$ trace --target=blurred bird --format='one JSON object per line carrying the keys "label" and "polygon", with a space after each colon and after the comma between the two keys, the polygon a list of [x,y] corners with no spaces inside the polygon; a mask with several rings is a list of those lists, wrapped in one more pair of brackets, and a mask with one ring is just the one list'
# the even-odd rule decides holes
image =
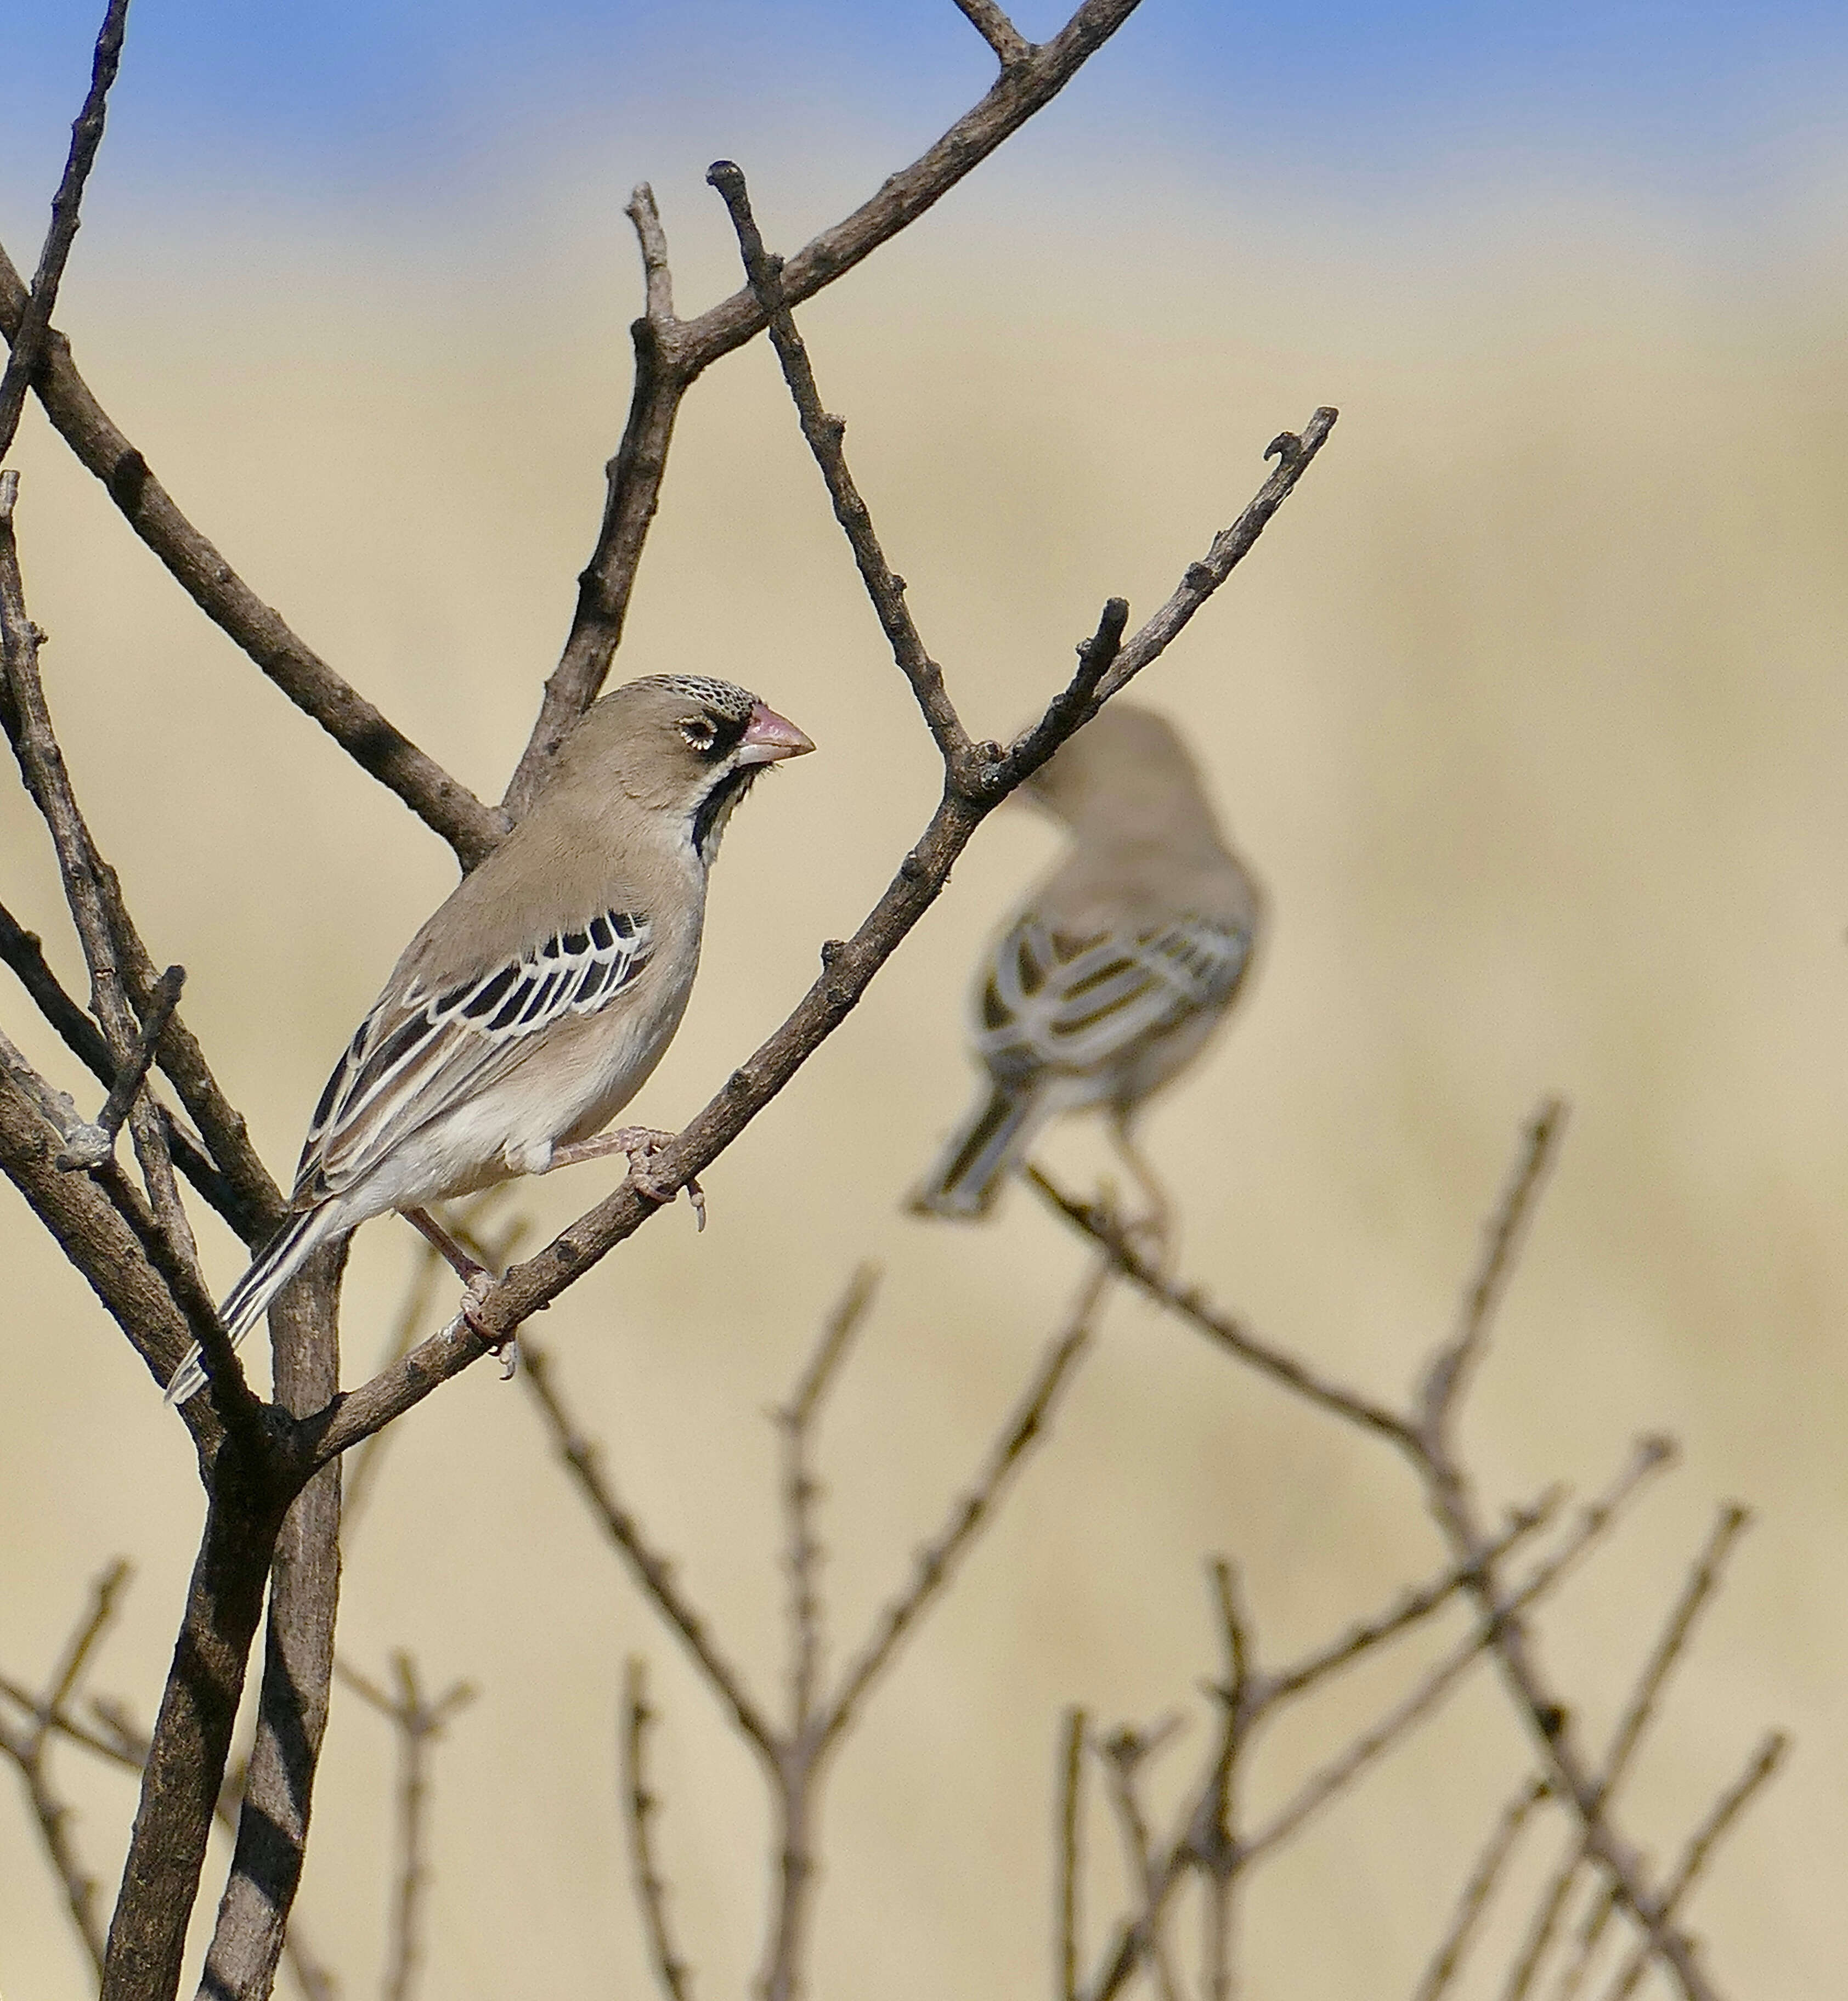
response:
{"label": "blurred bird", "polygon": [[1252,955],[1262,912],[1259,891],[1223,840],[1193,760],[1174,727],[1154,711],[1114,701],[1069,740],[1021,789],[1067,827],[1070,851],[990,950],[974,990],[973,1050],[988,1072],[989,1089],[910,1202],[914,1212],[963,1218],[983,1215],[1046,1122],[1069,1112],[1104,1107],[1118,1151],[1151,1202],[1144,1226],[1165,1238],[1168,1203],[1132,1139],[1132,1123],[1150,1094],[1177,1076],[1202,1048],[1238,990]]}
{"label": "blurred bird", "polygon": [[[620,1152],[644,1188],[648,1160],[670,1136],[639,1128],[602,1130],[654,1070],[680,1021],[698,962],[708,872],[733,809],[766,767],[815,747],[802,732],[738,686],[679,674],[636,680],[598,700],[567,736],[529,813],[420,929],[402,957],[325,1088],[311,1123],[287,1220],[224,1301],[221,1317],[235,1344],[313,1250],[388,1209],[399,1209],[444,1254],[478,1302],[489,1275],[423,1206],[503,1180]],[[172,1377],[166,1401],[185,1401],[206,1380],[196,1347]]]}

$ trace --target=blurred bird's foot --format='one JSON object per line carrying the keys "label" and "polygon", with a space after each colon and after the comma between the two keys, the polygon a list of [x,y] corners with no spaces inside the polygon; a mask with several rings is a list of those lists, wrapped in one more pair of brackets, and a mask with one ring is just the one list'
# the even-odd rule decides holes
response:
{"label": "blurred bird's foot", "polygon": [[[622,1127],[588,1139],[555,1147],[545,1171],[585,1161],[621,1154],[628,1160],[630,1180],[643,1197],[660,1205],[672,1202],[679,1188],[656,1181],[650,1171],[656,1157],[680,1136],[672,1132],[645,1127]],[[690,1178],[682,1185],[694,1212],[698,1229],[703,1231],[706,1223],[705,1195],[697,1178]]]}

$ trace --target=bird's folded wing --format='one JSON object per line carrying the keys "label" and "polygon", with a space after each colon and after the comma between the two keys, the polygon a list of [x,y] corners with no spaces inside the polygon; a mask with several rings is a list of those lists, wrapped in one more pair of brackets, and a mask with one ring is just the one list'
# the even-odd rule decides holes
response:
{"label": "bird's folded wing", "polygon": [[976,1039],[979,1049],[996,1074],[1050,1067],[1080,1070],[1105,1063],[1146,1035],[1164,1031],[1196,1011],[1222,1007],[1235,990],[1251,954],[1251,935],[1242,928],[1200,917],[1179,918],[1139,934],[1107,932],[1077,938],[1058,933],[1029,914],[1019,920],[996,946],[980,1002]]}
{"label": "bird's folded wing", "polygon": [[534,944],[520,958],[490,968],[471,981],[434,993],[415,983],[406,990],[388,990],[361,1025],[326,1086],[309,1129],[298,1176],[297,1199],[336,1193],[371,1169],[395,1147],[465,1099],[489,1088],[532,1050],[534,1036],[573,1015],[587,1015],[605,1007],[635,980],[650,959],[653,944],[646,917],[612,910],[578,930],[564,931]]}

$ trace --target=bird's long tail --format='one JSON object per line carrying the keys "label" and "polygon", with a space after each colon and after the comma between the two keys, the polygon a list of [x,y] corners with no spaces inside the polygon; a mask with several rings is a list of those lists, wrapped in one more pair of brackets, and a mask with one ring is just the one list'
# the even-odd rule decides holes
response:
{"label": "bird's long tail", "polygon": [[966,1219],[982,1216],[993,1206],[1001,1186],[1052,1111],[1042,1093],[1030,1089],[1010,1091],[997,1086],[954,1136],[934,1169],[912,1195],[908,1206],[914,1213]]}
{"label": "bird's long tail", "polygon": [[[274,1297],[309,1255],[339,1228],[339,1220],[325,1203],[291,1216],[255,1259],[218,1309],[225,1330],[235,1348],[263,1316]],[[169,1405],[182,1404],[204,1387],[207,1379],[199,1347],[196,1344],[183,1359],[167,1385],[164,1401]]]}

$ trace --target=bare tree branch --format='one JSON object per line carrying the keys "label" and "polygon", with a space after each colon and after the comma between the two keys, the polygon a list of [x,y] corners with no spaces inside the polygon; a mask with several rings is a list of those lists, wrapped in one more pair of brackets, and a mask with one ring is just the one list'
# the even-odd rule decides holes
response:
{"label": "bare tree branch", "polygon": [[1057,1937],[1059,1976],[1055,2001],[1078,2001],[1081,1954],[1080,1873],[1081,1852],[1082,1763],[1087,1726],[1085,1711],[1075,1707],[1067,1711],[1063,1724],[1059,1790],[1059,1846]]}
{"label": "bare tree branch", "polygon": [[[186,976],[184,967],[169,966],[161,978],[155,1002],[142,1023],[128,1062],[119,1069],[96,1122],[77,1127],[56,1164],[65,1171],[94,1168],[111,1155],[117,1133],[146,1077],[160,1039],[178,1004]],[[162,1142],[166,1143],[167,1128],[162,1128]]]}
{"label": "bare tree branch", "polygon": [[1143,1258],[1108,1210],[1065,1193],[1038,1168],[1028,1164],[1023,1175],[1053,1209],[1112,1256],[1118,1271],[1154,1303],[1178,1315],[1244,1363],[1310,1402],[1404,1447],[1411,1431],[1406,1420],[1361,1393],[1347,1389],[1287,1352],[1260,1340],[1241,1324],[1210,1307],[1199,1288],[1175,1288],[1157,1266]]}
{"label": "bare tree branch", "polygon": [[641,1659],[632,1657],[626,1667],[624,1704],[622,1784],[637,1901],[643,1916],[652,1966],[666,2001],[691,2001],[690,1968],[675,1951],[666,1911],[666,1888],[654,1857],[649,1825],[660,1804],[646,1784],[645,1756],[646,1727],[654,1714],[646,1704],[646,1669]]}
{"label": "bare tree branch", "polygon": [[1666,1953],[1665,1929],[1678,1912],[1716,1845],[1759,1790],[1773,1777],[1789,1748],[1789,1740],[1781,1731],[1769,1733],[1738,1779],[1721,1796],[1688,1844],[1660,1899],[1660,1909],[1649,1921],[1648,1935],[1637,1949],[1606,1997],[1606,2001],[1625,2001],[1639,1983],[1653,1955]]}
{"label": "bare tree branch", "polygon": [[734,162],[721,160],[709,168],[707,179],[722,195],[732,221],[752,292],[764,315],[803,432],[827,488],[835,515],[849,543],[864,585],[899,667],[910,684],[947,770],[958,773],[972,748],[936,663],[929,658],[905,602],[903,579],[894,574],[886,559],[869,513],[852,479],[843,450],[845,419],[825,412],[806,350],[783,293],[781,258],[767,254],[752,212],[744,176]]}
{"label": "bare tree branch", "polygon": [[27,302],[12,340],[12,350],[0,380],[0,461],[4,461],[15,437],[29,386],[41,359],[64,266],[78,228],[83,191],[103,135],[108,94],[117,72],[125,30],[127,0],[110,0],[93,55],[91,85],[73,127],[71,144]]}
{"label": "bare tree branch", "polygon": [[1034,45],[1025,40],[993,0],[955,0],[955,4],[993,49],[1004,72],[1028,60],[1035,52]]}
{"label": "bare tree branch", "polygon": [[[1156,1890],[1156,1873],[1150,1832],[1136,1786],[1140,1766],[1178,1728],[1178,1718],[1171,1718],[1145,1733],[1124,1727],[1096,1747],[1110,1774],[1112,1800],[1116,1812],[1130,1879],[1143,1906],[1153,1909]],[[1181,2001],[1180,1989],[1158,1919],[1151,1923],[1147,1950],[1161,2001]],[[1209,1947],[1209,1992],[1221,2001],[1226,1988],[1224,1958],[1213,1951],[1225,1942],[1223,1924],[1214,1923],[1209,1926],[1213,1937]]]}
{"label": "bare tree branch", "polygon": [[1549,1785],[1543,1777],[1529,1778],[1502,1811],[1462,1890],[1453,1918],[1420,1979],[1413,2001],[1440,2001],[1453,1985],[1502,1875],[1533,1811],[1549,1796]]}
{"label": "bare tree branch", "polygon": [[[505,830],[506,821],[421,750],[322,659],[239,577],[217,548],[187,520],[136,449],[99,405],[75,368],[65,336],[51,332],[33,383],[48,416],[81,463],[103,483],[129,524],[192,600],[304,713],[321,726],[361,767],[394,792],[470,866],[490,852]],[[0,249],[0,335],[17,343],[28,304],[28,291],[3,249]]]}
{"label": "bare tree branch", "polygon": [[955,1502],[942,1529],[917,1555],[911,1582],[886,1605],[863,1647],[846,1667],[837,1691],[826,1705],[817,1749],[823,1751],[847,1729],[873,1681],[891,1661],[914,1627],[946,1585],[959,1560],[980,1533],[1011,1477],[1039,1438],[1061,1393],[1093,1338],[1098,1311],[1112,1275],[1108,1265],[1101,1265],[1084,1280],[1063,1331],[1049,1345],[1012,1418],[973,1486]]}
{"label": "bare tree branch", "polygon": [[[425,1856],[424,1825],[427,1810],[429,1749],[458,1712],[475,1698],[476,1690],[467,1682],[458,1682],[433,1701],[426,1701],[412,1657],[401,1650],[392,1657],[396,1691],[390,1693],[343,1661],[336,1665],[338,1678],[393,1725],[398,1745],[398,1783],[396,1802],[398,1866],[383,2001],[410,2001],[422,1950],[420,1909],[430,1873]],[[207,1989],[202,1987],[200,2001],[208,2001]]]}
{"label": "bare tree branch", "polygon": [[[1707,1544],[1693,1567],[1620,1719],[1596,1779],[1601,1810],[1608,1811],[1613,1794],[1627,1770],[1671,1673],[1682,1656],[1698,1617],[1717,1589],[1729,1550],[1749,1521],[1749,1512],[1735,1504],[1722,1508]],[[1581,1835],[1543,1891],[1505,1989],[1505,2001],[1525,2001],[1550,1947],[1587,1856]]]}
{"label": "bare tree branch", "polygon": [[[619,641],[647,528],[656,509],[672,426],[681,397],[706,367],[753,338],[767,323],[748,286],[691,321],[652,311],[634,329],[639,365],[622,447],[606,469],[609,490],[597,544],[580,578],[576,615],[558,667],[548,681],[539,717],[506,792],[506,806],[516,817],[526,809],[538,778],[564,734],[600,691]],[[784,298],[793,307],[839,278],[924,214],[1057,94],[1133,12],[1138,0],[1084,0],[1057,34],[1003,72],[987,96],[913,164],[887,177],[872,197],[787,260],[781,275]]]}
{"label": "bare tree branch", "polygon": [[1507,1188],[1486,1227],[1481,1262],[1467,1292],[1456,1333],[1428,1366],[1420,1397],[1422,1428],[1432,1439],[1438,1438],[1484,1346],[1496,1309],[1512,1274],[1523,1240],[1563,1133],[1566,1109],[1562,1100],[1546,1100],[1531,1120]]}
{"label": "bare tree branch", "polygon": [[93,1583],[89,1611],[73,1633],[41,1696],[35,1698],[9,1687],[7,1692],[26,1709],[29,1720],[16,1730],[0,1721],[0,1752],[12,1759],[20,1773],[48,1860],[62,1887],[72,1922],[99,1977],[103,1964],[104,1930],[96,1905],[97,1884],[79,1861],[70,1832],[71,1810],[52,1786],[46,1754],[57,1719],[75,1692],[90,1657],[113,1616],[117,1600],[131,1573],[127,1561],[117,1559]]}
{"label": "bare tree branch", "polygon": [[592,1512],[625,1560],[638,1583],[687,1648],[740,1729],[774,1773],[778,1768],[779,1752],[776,1734],[745,1686],[737,1670],[724,1658],[708,1634],[705,1621],[684,1596],[674,1578],[672,1564],[648,1543],[634,1517],[621,1505],[601,1471],[598,1449],[581,1433],[552,1381],[548,1357],[528,1345],[520,1373],[551,1432],[555,1448],[571,1472]]}
{"label": "bare tree branch", "polygon": [[[283,1520],[272,1566],[256,1736],[242,1794],[233,1859],[202,1975],[199,2001],[267,1996],[284,1948],[304,1865],[318,1757],[327,1724],[339,1586],[340,1467],[324,1467],[294,1500]],[[271,1308],[270,1317],[276,1408],[294,1418],[323,1408],[338,1387],[339,1288],[346,1252],[344,1244],[317,1252]]]}
{"label": "bare tree branch", "polygon": [[[1457,1395],[1485,1345],[1491,1321],[1550,1157],[1564,1112],[1557,1101],[1548,1101],[1532,1121],[1517,1166],[1484,1233],[1484,1251],[1466,1291],[1458,1331],[1425,1371],[1416,1418],[1406,1418],[1328,1384],[1293,1358],[1256,1342],[1208,1310],[1197,1290],[1179,1286],[1140,1262],[1111,1220],[1063,1195],[1039,1174],[1031,1176],[1056,1210],[1109,1253],[1123,1275],[1239,1359],[1397,1447],[1420,1477],[1428,1505],[1477,1605],[1504,1682],[1540,1749],[1555,1796],[1579,1821],[1587,1854],[1606,1877],[1617,1903],[1645,1933],[1686,2001],[1718,2001],[1691,1938],[1674,1926],[1640,1853],[1605,1818],[1596,1775],[1575,1742],[1570,1712],[1540,1669],[1526,1626],[1505,1597],[1465,1471],[1451,1449],[1449,1436]],[[1654,1440],[1647,1449],[1663,1460],[1671,1449]]]}

